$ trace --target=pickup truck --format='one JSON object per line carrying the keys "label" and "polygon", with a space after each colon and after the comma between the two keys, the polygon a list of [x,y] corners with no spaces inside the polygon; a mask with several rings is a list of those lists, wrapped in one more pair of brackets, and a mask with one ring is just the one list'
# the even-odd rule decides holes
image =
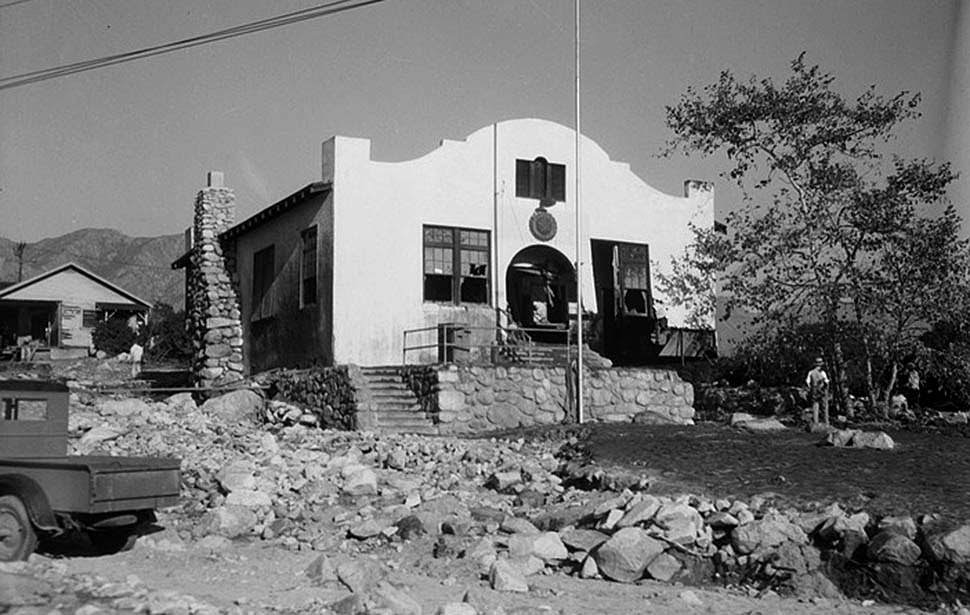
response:
{"label": "pickup truck", "polygon": [[172,458],[67,455],[69,391],[66,385],[57,382],[26,380],[0,380],[0,562],[26,559],[37,547],[39,542],[77,532],[109,551],[121,548],[132,541],[141,529],[155,521],[155,509],[178,503],[180,487],[180,460]]}

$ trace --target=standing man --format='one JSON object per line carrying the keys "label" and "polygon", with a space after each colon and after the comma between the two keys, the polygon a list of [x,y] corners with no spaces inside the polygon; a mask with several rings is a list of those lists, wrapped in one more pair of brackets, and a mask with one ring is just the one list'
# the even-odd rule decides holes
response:
{"label": "standing man", "polygon": [[809,392],[809,398],[812,404],[813,427],[819,423],[819,406],[821,405],[823,413],[823,421],[825,425],[829,425],[829,408],[828,404],[829,378],[823,368],[824,363],[822,357],[816,357],[814,366],[808,373],[805,381]]}

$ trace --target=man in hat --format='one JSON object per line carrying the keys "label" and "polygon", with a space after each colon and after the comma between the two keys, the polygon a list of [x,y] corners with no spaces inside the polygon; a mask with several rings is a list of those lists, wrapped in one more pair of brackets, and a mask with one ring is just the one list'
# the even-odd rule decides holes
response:
{"label": "man in hat", "polygon": [[806,383],[809,393],[809,398],[812,404],[813,426],[819,424],[819,406],[822,406],[823,421],[825,425],[829,425],[829,412],[828,401],[829,379],[824,369],[824,363],[822,357],[816,357],[814,366],[808,373],[806,379]]}

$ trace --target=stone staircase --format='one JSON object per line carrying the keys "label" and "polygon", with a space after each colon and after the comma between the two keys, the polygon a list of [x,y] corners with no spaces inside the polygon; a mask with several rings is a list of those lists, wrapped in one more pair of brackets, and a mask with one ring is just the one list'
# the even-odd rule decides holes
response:
{"label": "stone staircase", "polygon": [[378,431],[385,433],[404,433],[437,434],[438,430],[432,421],[421,408],[415,395],[402,381],[399,366],[385,366],[383,367],[361,367],[361,373],[366,383],[371,399],[376,404],[376,418]]}

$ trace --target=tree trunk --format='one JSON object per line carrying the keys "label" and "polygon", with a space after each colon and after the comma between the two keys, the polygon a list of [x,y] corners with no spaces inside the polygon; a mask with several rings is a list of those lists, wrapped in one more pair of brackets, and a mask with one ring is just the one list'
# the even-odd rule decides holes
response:
{"label": "tree trunk", "polygon": [[[877,387],[874,381],[873,375],[872,358],[870,347],[868,334],[863,333],[863,345],[865,356],[867,393],[868,399],[868,406],[870,411],[875,408],[878,398],[878,394]],[[850,409],[849,416],[851,417],[853,413]]]}
{"label": "tree trunk", "polygon": [[834,371],[834,383],[833,400],[836,410],[844,413],[848,413],[850,407],[848,386],[846,380],[846,374],[845,361],[840,342],[836,341],[833,346]]}
{"label": "tree trunk", "polygon": [[892,392],[895,388],[898,375],[898,363],[894,360],[891,365],[890,376],[887,386],[884,390],[883,397],[885,404],[884,415],[888,418],[889,405],[891,398]]}

